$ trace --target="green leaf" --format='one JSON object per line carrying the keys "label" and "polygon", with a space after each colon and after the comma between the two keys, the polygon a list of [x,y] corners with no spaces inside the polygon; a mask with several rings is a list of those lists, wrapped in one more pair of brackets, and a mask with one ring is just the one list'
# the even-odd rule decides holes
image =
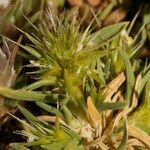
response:
{"label": "green leaf", "polygon": [[38,53],[36,49],[26,45],[27,46],[22,45],[18,45],[21,47],[29,53],[36,57],[37,58],[41,58],[41,56],[39,52]]}
{"label": "green leaf", "polygon": [[103,74],[98,74],[93,71],[90,71],[89,76],[89,78],[90,76],[92,80],[93,79],[98,82],[101,86],[104,86],[105,85],[105,81],[102,75]]}
{"label": "green leaf", "polygon": [[101,110],[114,110],[123,109],[126,105],[128,103],[124,102],[104,102],[102,103],[97,107]]}
{"label": "green leaf", "polygon": [[126,148],[128,137],[127,123],[127,120],[125,118],[124,127],[123,140],[122,141],[118,147],[118,150],[126,150]]}
{"label": "green leaf", "polygon": [[42,108],[48,112],[49,112],[56,115],[60,117],[62,116],[62,113],[54,107],[51,106],[45,103],[41,102],[36,102],[37,105]]}
{"label": "green leaf", "polygon": [[59,142],[45,145],[40,146],[46,150],[63,150],[64,146],[66,145],[66,141],[59,141]]}
{"label": "green leaf", "polygon": [[[144,7],[142,7],[144,11],[143,12],[143,24],[147,25],[145,26],[149,25],[150,21],[150,16],[149,9],[149,5],[147,4],[145,4]],[[149,30],[147,30],[149,29],[145,27],[142,32],[142,41],[144,41],[145,42],[147,38]]]}
{"label": "green leaf", "polygon": [[96,32],[91,35],[93,37],[92,39],[95,45],[96,44],[103,44],[107,42],[109,42],[116,37],[116,36],[120,34],[120,32],[124,29],[127,24],[127,22],[121,22],[123,23],[118,23],[105,27],[100,30]]}
{"label": "green leaf", "polygon": [[63,109],[64,116],[68,125],[74,128],[78,128],[82,126],[81,125],[79,121],[74,117],[69,109],[65,106],[64,105],[62,109]]}
{"label": "green leaf", "polygon": [[[41,58],[41,54],[39,52],[38,53],[36,49],[26,45],[25,47],[24,45],[17,43],[19,42],[16,42],[2,35],[0,35],[1,36],[11,42],[19,46],[25,50],[29,53],[36,57],[37,58]],[[31,36],[32,38],[36,40],[36,39]],[[25,57],[26,57],[26,56],[25,55]]]}
{"label": "green leaf", "polygon": [[138,93],[141,93],[143,91],[144,87],[150,78],[150,69],[144,76],[142,79],[140,88],[140,92]]}
{"label": "green leaf", "polygon": [[63,150],[70,150],[71,147],[71,150],[84,150],[84,147],[80,145],[79,146],[79,141],[78,141],[74,139],[74,140],[69,141],[65,146]]}
{"label": "green leaf", "polygon": [[71,130],[64,126],[62,126],[63,130],[69,135],[70,135],[71,138],[79,141],[82,141],[82,138],[79,133],[74,132],[76,131]]}
{"label": "green leaf", "polygon": [[30,112],[26,109],[19,105],[18,106],[18,107],[22,114],[30,121],[34,123],[35,122],[39,122],[40,124],[40,120],[37,118]]}
{"label": "green leaf", "polygon": [[[99,78],[101,79],[104,86],[106,85],[105,76],[105,74],[102,69],[102,63],[100,59],[97,59],[97,67],[96,65],[97,69]],[[108,66],[106,63],[105,69],[106,67],[107,66]],[[102,88],[102,85],[101,86]]]}
{"label": "green leaf", "polygon": [[135,111],[134,112],[129,118],[129,124],[133,125],[141,129],[150,135],[150,112],[149,114],[150,106],[150,80],[149,80],[146,85],[143,98],[142,101],[142,102],[139,108]]}
{"label": "green leaf", "polygon": [[21,90],[14,90],[10,88],[4,87],[0,87],[0,95],[2,95],[2,96],[16,100],[18,100],[23,101],[21,100],[28,101],[40,101],[45,100],[43,99],[47,96],[46,95],[38,92],[32,91],[28,91],[20,89]]}
{"label": "green leaf", "polygon": [[106,19],[106,18],[110,13],[111,12],[115,5],[115,1],[113,1],[110,3],[109,4],[103,11],[99,16],[98,19],[102,20],[102,21]]}
{"label": "green leaf", "polygon": [[[46,138],[45,137],[43,138],[40,137],[38,140],[31,142],[22,143],[24,144],[24,146],[28,147],[32,147],[36,146],[41,147],[41,145],[45,145],[51,143],[51,138],[49,138],[50,136]],[[40,134],[39,136],[41,136]]]}
{"label": "green leaf", "polygon": [[18,143],[11,143],[10,145],[13,149],[14,150],[31,150]]}
{"label": "green leaf", "polygon": [[34,90],[42,86],[46,86],[53,85],[56,83],[57,79],[57,78],[52,76],[48,79],[43,79],[35,82],[27,86],[23,87],[24,90]]}
{"label": "green leaf", "polygon": [[21,75],[16,79],[15,84],[13,87],[15,89],[21,89],[21,88],[26,86],[27,82],[27,77],[24,73],[23,75]]}
{"label": "green leaf", "polygon": [[130,61],[129,57],[125,51],[121,49],[119,49],[119,52],[123,60],[126,70],[126,74],[127,78],[126,76],[127,79],[126,88],[127,93],[126,91],[126,99],[129,105],[130,105],[130,100],[133,89],[135,82],[135,78],[133,69]]}
{"label": "green leaf", "polygon": [[[111,60],[109,59],[106,64],[104,70],[104,76],[105,80],[107,80],[109,78],[110,74],[110,72]],[[106,82],[106,81],[105,81],[105,82]]]}
{"label": "green leaf", "polygon": [[32,29],[35,29],[38,33],[38,31],[37,27],[33,24],[39,17],[42,13],[42,11],[40,11],[36,12],[35,14],[32,14],[34,15],[30,17],[32,18],[27,19],[29,18],[25,16],[27,15],[24,15],[21,11],[21,13],[26,20],[26,22],[24,26],[23,25],[23,29],[26,29],[30,27],[30,26],[34,28]]}
{"label": "green leaf", "polygon": [[33,45],[37,45],[35,46],[41,49],[42,49],[42,41],[36,40],[38,39],[34,37],[28,33],[15,26],[12,26],[22,33],[33,43],[35,44]]}
{"label": "green leaf", "polygon": [[[39,141],[37,141],[26,143],[24,144],[27,146],[29,146],[34,144],[38,145],[40,142],[41,144],[46,143],[46,144],[50,143],[50,139],[48,139],[48,137],[50,138],[52,137],[50,136],[54,134],[53,130],[50,129],[54,127],[53,126],[49,124],[45,123],[47,122],[42,121],[36,117],[30,112],[26,109],[19,105],[18,106],[19,109],[25,117],[29,120],[32,125],[33,129],[32,131],[34,135],[35,134],[37,136],[41,137],[41,138],[37,140]],[[44,138],[45,138],[44,142],[43,139],[41,139],[42,137]],[[28,130],[27,132],[29,132]],[[35,131],[37,132],[34,132]],[[48,136],[47,135],[48,133]]]}

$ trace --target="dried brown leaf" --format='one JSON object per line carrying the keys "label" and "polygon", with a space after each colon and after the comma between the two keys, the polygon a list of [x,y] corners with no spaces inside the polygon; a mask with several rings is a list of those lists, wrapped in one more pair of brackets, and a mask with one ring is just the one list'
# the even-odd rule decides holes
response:
{"label": "dried brown leaf", "polygon": [[91,123],[96,130],[98,130],[98,136],[101,135],[102,129],[102,120],[101,115],[95,106],[90,96],[87,98],[87,107],[89,115],[89,118]]}

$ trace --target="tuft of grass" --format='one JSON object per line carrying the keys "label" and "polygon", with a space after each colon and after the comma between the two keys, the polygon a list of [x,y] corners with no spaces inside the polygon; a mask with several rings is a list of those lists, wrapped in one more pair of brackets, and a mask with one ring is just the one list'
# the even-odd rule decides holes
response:
{"label": "tuft of grass", "polygon": [[[93,22],[86,28],[81,27],[82,21],[72,17],[75,13],[69,11],[62,14],[59,18],[55,18],[49,13],[50,22],[42,22],[36,27],[37,32],[33,34],[28,33],[16,27],[16,28],[30,40],[30,44],[23,45],[13,42],[21,47],[24,55],[28,59],[29,63],[26,67],[30,67],[34,70],[28,73],[33,79],[31,83],[18,90],[6,89],[10,92],[3,92],[4,87],[0,89],[0,94],[6,97],[19,100],[34,100],[38,106],[50,114],[36,117],[26,109],[18,105],[18,107],[28,121],[24,121],[14,116],[17,119],[22,123],[24,130],[18,133],[27,137],[27,142],[21,144],[23,149],[31,147],[34,149],[61,149],[69,149],[71,145],[73,150],[80,149],[125,149],[137,147],[149,148],[149,126],[145,123],[143,126],[142,120],[138,120],[136,115],[132,114],[140,104],[138,100],[143,93],[144,88],[146,90],[145,95],[149,92],[149,84],[145,87],[147,81],[149,76],[149,67],[145,67],[142,73],[137,72],[144,66],[138,65],[139,59],[137,53],[141,46],[127,31],[132,25],[128,26],[128,23],[124,22],[109,26],[95,32],[91,26]],[[21,146],[13,142],[12,147],[17,150]],[[148,97],[144,96],[146,100],[142,101],[148,105]],[[140,137],[137,131],[140,131],[141,135],[147,139]],[[136,112],[141,115],[140,110]],[[147,114],[146,119],[150,116]],[[147,129],[143,129],[144,125]]]}

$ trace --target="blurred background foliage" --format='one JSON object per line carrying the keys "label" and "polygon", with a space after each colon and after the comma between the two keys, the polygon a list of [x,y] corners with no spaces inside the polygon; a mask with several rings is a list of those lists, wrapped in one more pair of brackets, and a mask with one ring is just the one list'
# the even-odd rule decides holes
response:
{"label": "blurred background foliage", "polygon": [[[150,8],[149,10],[150,5],[148,1],[147,0],[141,1],[143,0],[138,0],[135,2],[131,0],[56,0],[58,1],[52,0],[37,0],[23,0],[7,0],[5,1],[1,0],[0,3],[0,33],[3,33],[9,37],[12,38],[16,37],[17,33],[16,29],[11,25],[13,24],[22,29],[25,31],[30,30],[29,25],[30,27],[29,22],[25,22],[27,18],[31,23],[38,23],[38,20],[40,20],[45,17],[45,13],[46,7],[51,9],[55,14],[56,16],[60,14],[63,10],[70,9],[75,8],[73,7],[78,7],[79,9],[78,17],[81,17],[86,16],[84,20],[86,21],[82,24],[87,25],[90,23],[94,16],[94,14],[97,14],[96,24],[96,28],[102,28],[100,27],[123,21],[131,21],[136,14],[140,11],[140,14],[139,14],[135,24],[135,29],[133,34],[136,34],[142,24],[145,24],[145,28],[144,26],[142,33],[142,38],[143,40],[147,45],[149,48],[150,32],[149,22],[150,18]],[[142,57],[143,56],[145,55],[149,55],[149,51],[147,51],[147,46],[143,51]],[[91,12],[91,8],[92,6],[92,10]]]}

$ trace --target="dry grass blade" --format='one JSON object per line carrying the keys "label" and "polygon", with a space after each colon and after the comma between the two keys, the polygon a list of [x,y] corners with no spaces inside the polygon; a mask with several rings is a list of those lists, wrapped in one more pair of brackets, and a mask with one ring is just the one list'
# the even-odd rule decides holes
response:
{"label": "dry grass blade", "polygon": [[128,132],[129,136],[135,137],[136,138],[143,142],[147,147],[149,150],[150,148],[150,136],[140,129],[136,127],[128,126]]}
{"label": "dry grass blade", "polygon": [[100,137],[101,136],[102,128],[102,120],[101,115],[97,109],[96,108],[90,96],[89,98],[88,96],[87,101],[87,107],[89,114],[89,118],[91,123],[95,129],[96,130],[98,130],[97,136]]}
{"label": "dry grass blade", "polygon": [[100,141],[98,144],[99,147],[103,150],[108,150],[110,148],[102,142]]}
{"label": "dry grass blade", "polygon": [[[112,96],[117,92],[119,88],[123,83],[125,81],[125,77],[124,73],[120,73],[117,77],[110,82],[104,90],[103,93],[104,97],[105,95],[104,102],[111,102]],[[108,119],[112,112],[112,110],[108,110],[104,112],[103,113],[103,126],[105,129],[106,123],[106,117],[108,122],[110,120]]]}
{"label": "dry grass blade", "polygon": [[[124,102],[124,99],[122,95],[121,96],[121,91],[119,91],[113,96],[112,101],[114,103],[118,101],[123,102]],[[113,111],[114,110],[108,110],[107,109],[106,114],[107,119],[110,117]]]}
{"label": "dry grass blade", "polygon": [[128,147],[133,146],[139,146],[144,147],[144,144],[142,143],[143,142],[135,138],[130,138],[132,139],[128,139],[127,145]]}
{"label": "dry grass blade", "polygon": [[[11,67],[13,64],[14,64],[17,53],[18,53],[19,47],[18,45],[15,45],[11,53],[12,53],[10,57],[10,62],[9,63]],[[18,44],[21,44],[22,38],[22,36],[20,36],[20,37],[17,41]]]}
{"label": "dry grass blade", "polygon": [[131,146],[128,146],[127,149],[129,150],[133,150],[135,149]]}
{"label": "dry grass blade", "polygon": [[138,102],[139,95],[140,93],[139,94],[140,90],[142,77],[140,73],[137,77],[137,79],[135,85],[134,92],[132,100],[131,109],[133,109],[137,106]]}
{"label": "dry grass blade", "polygon": [[87,144],[86,149],[90,149],[88,148],[93,147],[99,143],[103,142],[106,138],[106,136],[101,136],[103,137],[100,137],[92,141]]}
{"label": "dry grass blade", "polygon": [[[57,118],[56,116],[42,115],[43,116],[38,116],[38,118],[42,120],[47,122],[54,123],[56,122]],[[69,126],[60,118],[58,119],[59,121],[59,123],[67,127]]]}
{"label": "dry grass blade", "polygon": [[112,101],[113,102],[117,102],[118,100],[123,101],[124,101],[124,99],[122,95],[121,96],[121,91],[119,91],[113,96]]}
{"label": "dry grass blade", "polygon": [[116,118],[114,122],[114,126],[117,126],[120,120],[123,116],[127,115],[131,112],[132,112],[135,107],[137,106],[138,102],[138,98],[140,89],[141,81],[142,78],[140,74],[137,78],[135,85],[134,94],[133,93],[132,103],[130,107],[128,108],[126,108],[121,112],[120,113]]}
{"label": "dry grass blade", "polygon": [[111,98],[115,92],[117,92],[118,89],[122,84],[125,80],[125,76],[124,73],[120,73],[119,75],[108,84],[103,93],[103,95],[106,95],[104,101],[104,102],[108,102],[112,99]]}
{"label": "dry grass blade", "polygon": [[5,106],[4,107],[5,98],[2,96],[0,96],[0,118],[6,114],[9,109]]}
{"label": "dry grass blade", "polygon": [[[1,74],[0,79],[0,87],[2,86],[7,87],[11,87],[16,78],[17,75],[14,69],[14,65],[15,59],[19,48],[16,44],[14,47],[12,51],[10,53],[7,43],[4,42],[4,43],[6,46],[6,48],[4,48],[0,49],[0,76]],[[4,94],[0,94],[0,118],[6,114],[6,113],[11,109],[6,106],[5,105],[5,97],[1,95],[3,95]],[[20,37],[17,42],[17,43],[21,43],[22,37]]]}
{"label": "dry grass blade", "polygon": [[103,130],[106,126],[106,118],[107,120],[106,115],[106,111],[102,111],[102,124]]}

